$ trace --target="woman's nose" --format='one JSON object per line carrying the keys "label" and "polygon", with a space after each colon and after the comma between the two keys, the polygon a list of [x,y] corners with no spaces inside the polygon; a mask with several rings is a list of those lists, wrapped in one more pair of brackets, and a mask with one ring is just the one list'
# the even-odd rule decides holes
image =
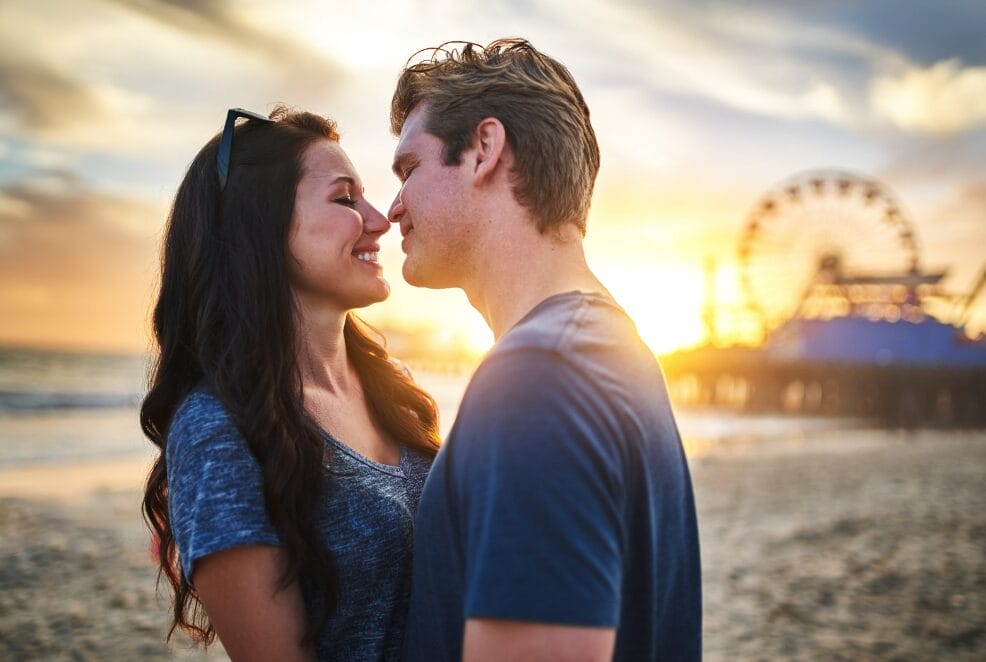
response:
{"label": "woman's nose", "polygon": [[363,214],[364,232],[368,234],[384,234],[389,230],[390,226],[389,220],[371,204],[367,202],[366,209]]}

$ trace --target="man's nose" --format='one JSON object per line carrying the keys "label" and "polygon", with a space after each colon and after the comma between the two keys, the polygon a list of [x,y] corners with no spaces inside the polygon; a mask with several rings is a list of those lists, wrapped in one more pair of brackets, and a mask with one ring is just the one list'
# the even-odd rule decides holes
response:
{"label": "man's nose", "polygon": [[393,223],[399,223],[405,211],[402,199],[400,193],[397,194],[388,212],[388,220]]}

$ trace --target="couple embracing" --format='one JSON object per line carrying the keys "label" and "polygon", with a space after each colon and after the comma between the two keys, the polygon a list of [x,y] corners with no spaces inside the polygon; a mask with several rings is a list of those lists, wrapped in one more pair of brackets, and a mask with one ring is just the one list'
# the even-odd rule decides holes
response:
{"label": "couple embracing", "polygon": [[[173,625],[206,644],[218,635],[233,660],[692,660],[701,657],[700,566],[694,503],[688,470],[659,367],[627,316],[586,265],[582,241],[600,154],[585,101],[566,67],[522,39],[436,48],[431,59],[404,67],[393,95],[390,126],[398,139],[392,167],[401,187],[385,217],[366,200],[359,175],[340,145],[334,123],[317,115],[279,108],[269,117],[231,110],[225,128],[199,151],[177,193],[167,228],[154,328],[159,354],[141,416],[143,431],[161,449],[148,480],[143,509],[156,537],[161,570],[174,590]],[[416,287],[461,288],[492,329],[497,342],[474,373],[447,441],[440,443],[435,402],[386,351],[380,338],[352,312],[390,294],[377,259],[380,238],[394,224],[403,235],[404,278]]]}

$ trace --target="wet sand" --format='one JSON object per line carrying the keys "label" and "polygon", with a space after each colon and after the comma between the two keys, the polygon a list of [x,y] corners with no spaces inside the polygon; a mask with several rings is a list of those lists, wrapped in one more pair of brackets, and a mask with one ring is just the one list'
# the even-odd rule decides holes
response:
{"label": "wet sand", "polygon": [[[710,660],[866,660],[986,660],[986,432],[923,432],[912,434],[862,430],[823,430],[804,435],[714,444],[691,460],[701,527],[705,601],[705,659]],[[0,660],[104,660],[205,659],[177,634],[170,648],[163,641],[168,621],[168,593],[155,596],[155,572],[147,552],[147,535],[139,516],[140,484],[147,469],[145,458],[98,463],[0,470]],[[225,655],[217,645],[206,657],[222,659]]]}

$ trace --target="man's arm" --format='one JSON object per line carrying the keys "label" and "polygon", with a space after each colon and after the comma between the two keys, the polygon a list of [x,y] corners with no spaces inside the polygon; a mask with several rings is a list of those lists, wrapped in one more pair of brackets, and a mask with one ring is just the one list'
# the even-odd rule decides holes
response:
{"label": "man's arm", "polygon": [[466,622],[463,646],[463,662],[495,662],[508,659],[514,662],[529,662],[563,660],[577,662],[611,661],[615,642],[615,628],[582,627],[493,619],[470,619]]}

